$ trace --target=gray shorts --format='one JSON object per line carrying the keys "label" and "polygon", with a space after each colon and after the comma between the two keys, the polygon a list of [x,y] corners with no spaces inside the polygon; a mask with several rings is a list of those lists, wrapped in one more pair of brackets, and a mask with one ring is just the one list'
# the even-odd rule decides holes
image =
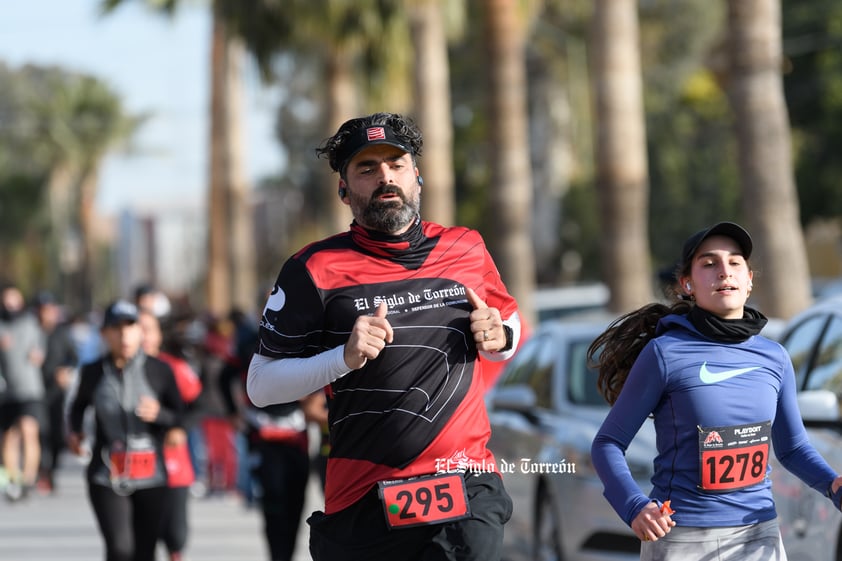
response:
{"label": "gray shorts", "polygon": [[675,527],[664,537],[654,542],[641,542],[640,561],[690,561],[694,560],[715,561],[786,561],[787,557],[783,547],[777,520],[743,526],[713,528],[691,527]]}

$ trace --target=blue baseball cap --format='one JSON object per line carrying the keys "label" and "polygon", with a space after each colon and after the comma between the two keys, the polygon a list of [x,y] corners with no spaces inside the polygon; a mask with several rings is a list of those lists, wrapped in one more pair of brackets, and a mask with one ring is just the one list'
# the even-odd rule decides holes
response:
{"label": "blue baseball cap", "polygon": [[135,305],[125,300],[117,300],[108,306],[104,313],[102,326],[103,328],[135,323],[138,321],[138,310]]}

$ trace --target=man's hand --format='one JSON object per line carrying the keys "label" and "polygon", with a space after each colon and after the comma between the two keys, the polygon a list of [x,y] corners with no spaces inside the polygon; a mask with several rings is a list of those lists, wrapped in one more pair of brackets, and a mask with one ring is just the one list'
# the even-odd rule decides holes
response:
{"label": "man's hand", "polygon": [[506,337],[500,312],[497,308],[491,308],[470,288],[466,288],[468,301],[474,308],[470,315],[470,328],[478,350],[489,352],[495,352],[505,347],[506,343]]}
{"label": "man's hand", "polygon": [[394,334],[392,327],[386,317],[388,310],[387,302],[382,301],[375,312],[373,316],[358,316],[344,349],[344,361],[350,369],[355,370],[364,366],[369,359],[376,359],[385,346],[393,341]]}

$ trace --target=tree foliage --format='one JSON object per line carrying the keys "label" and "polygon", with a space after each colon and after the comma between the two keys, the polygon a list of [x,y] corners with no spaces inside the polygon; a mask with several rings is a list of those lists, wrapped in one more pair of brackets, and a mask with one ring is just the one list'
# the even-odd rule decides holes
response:
{"label": "tree foliage", "polygon": [[818,218],[839,218],[842,214],[842,161],[839,157],[839,148],[842,144],[842,4],[833,0],[812,0],[808,2],[786,1],[782,2],[784,46],[784,86],[793,133],[796,173],[801,211],[801,223],[806,225]]}
{"label": "tree foliage", "polygon": [[[332,127],[328,58],[342,51],[362,102],[359,110],[394,110],[397,103],[407,103],[412,56],[404,13],[407,0],[259,0],[214,0],[209,2],[244,41],[266,80],[273,80],[285,92],[278,113],[278,135],[289,162],[282,176],[267,183],[266,191],[282,191],[300,203],[301,212],[288,214],[291,250],[316,233],[330,203],[335,203],[335,188],[326,191],[312,150]],[[680,241],[695,229],[723,217],[742,221],[734,119],[724,93],[723,61],[726,57],[724,3],[707,0],[644,0],[638,1],[650,185],[649,233],[654,268],[670,270]],[[587,46],[593,0],[545,0],[524,2],[522,6],[543,6],[527,40],[531,165],[536,185],[559,199],[536,198],[533,230],[553,232],[559,246],[539,263],[544,283],[601,280],[598,241],[601,236],[594,185],[592,128],[594,121]],[[83,148],[93,154],[109,148],[108,142],[97,148],[98,123],[107,115],[107,90],[101,91],[100,114],[78,102],[79,96],[98,96],[96,84],[62,78],[58,69],[11,69],[0,67],[0,245],[32,240],[32,230],[46,227],[45,185],[61,153],[66,157]],[[802,223],[842,216],[842,162],[835,153],[842,138],[842,9],[835,0],[782,1],[785,93],[793,130],[793,147]],[[488,59],[482,48],[479,2],[467,2],[467,22],[460,40],[449,45],[457,222],[491,233],[499,224],[489,204],[491,184],[490,133],[496,117],[486,104]],[[177,0],[145,0],[172,14],[181,2]],[[563,154],[544,147],[554,133],[565,141]],[[556,123],[554,110],[565,106],[569,114]],[[102,0],[103,9],[114,9],[121,0]],[[55,114],[71,115],[77,109],[79,120],[56,119]],[[70,81],[77,94],[77,104],[71,106]],[[81,130],[68,140],[69,130]],[[541,91],[549,83],[557,89]]]}
{"label": "tree foliage", "polygon": [[402,0],[360,0],[353,2],[342,0],[262,0],[255,2],[243,2],[239,0],[214,0],[219,14],[243,41],[255,60],[265,81],[272,82],[278,78],[276,66],[279,56],[292,52],[308,57],[314,52],[321,53],[324,61],[330,50],[337,49],[355,54],[356,71],[361,89],[365,90],[373,104],[378,105],[390,99],[377,93],[387,89],[401,88],[401,97],[406,97],[409,86],[407,72],[411,59],[411,52],[408,48],[409,35],[408,24]]}
{"label": "tree foliage", "polygon": [[34,222],[42,206],[44,190],[44,179],[48,173],[48,160],[38,156],[44,153],[44,146],[37,142],[35,131],[39,128],[36,117],[29,107],[29,100],[38,93],[31,78],[31,69],[13,70],[0,62],[0,249],[0,255],[8,254],[10,248],[24,237]]}
{"label": "tree foliage", "polygon": [[[21,259],[14,274],[40,286],[58,285],[60,243],[79,237],[86,244],[82,205],[92,203],[97,171],[106,153],[116,143],[128,137],[143,120],[144,116],[128,116],[118,95],[101,79],[53,67],[27,66],[15,69],[0,64],[0,205],[0,257],[15,254],[24,246],[28,251],[53,256],[49,265],[33,272]],[[50,202],[57,194],[56,190],[62,190],[62,203],[50,211]],[[62,184],[55,182],[61,174]]]}

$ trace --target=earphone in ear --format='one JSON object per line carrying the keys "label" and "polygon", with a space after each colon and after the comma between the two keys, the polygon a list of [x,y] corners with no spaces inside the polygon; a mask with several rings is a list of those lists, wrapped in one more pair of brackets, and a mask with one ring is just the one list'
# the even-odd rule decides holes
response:
{"label": "earphone in ear", "polygon": [[423,186],[423,179],[421,175],[419,174],[417,174],[417,181],[419,186]]}
{"label": "earphone in ear", "polygon": [[338,194],[340,199],[344,199],[347,195],[347,188],[343,185],[338,188]]}
{"label": "earphone in ear", "polygon": [[691,290],[691,285],[688,281],[685,285],[686,290],[689,291]]}

